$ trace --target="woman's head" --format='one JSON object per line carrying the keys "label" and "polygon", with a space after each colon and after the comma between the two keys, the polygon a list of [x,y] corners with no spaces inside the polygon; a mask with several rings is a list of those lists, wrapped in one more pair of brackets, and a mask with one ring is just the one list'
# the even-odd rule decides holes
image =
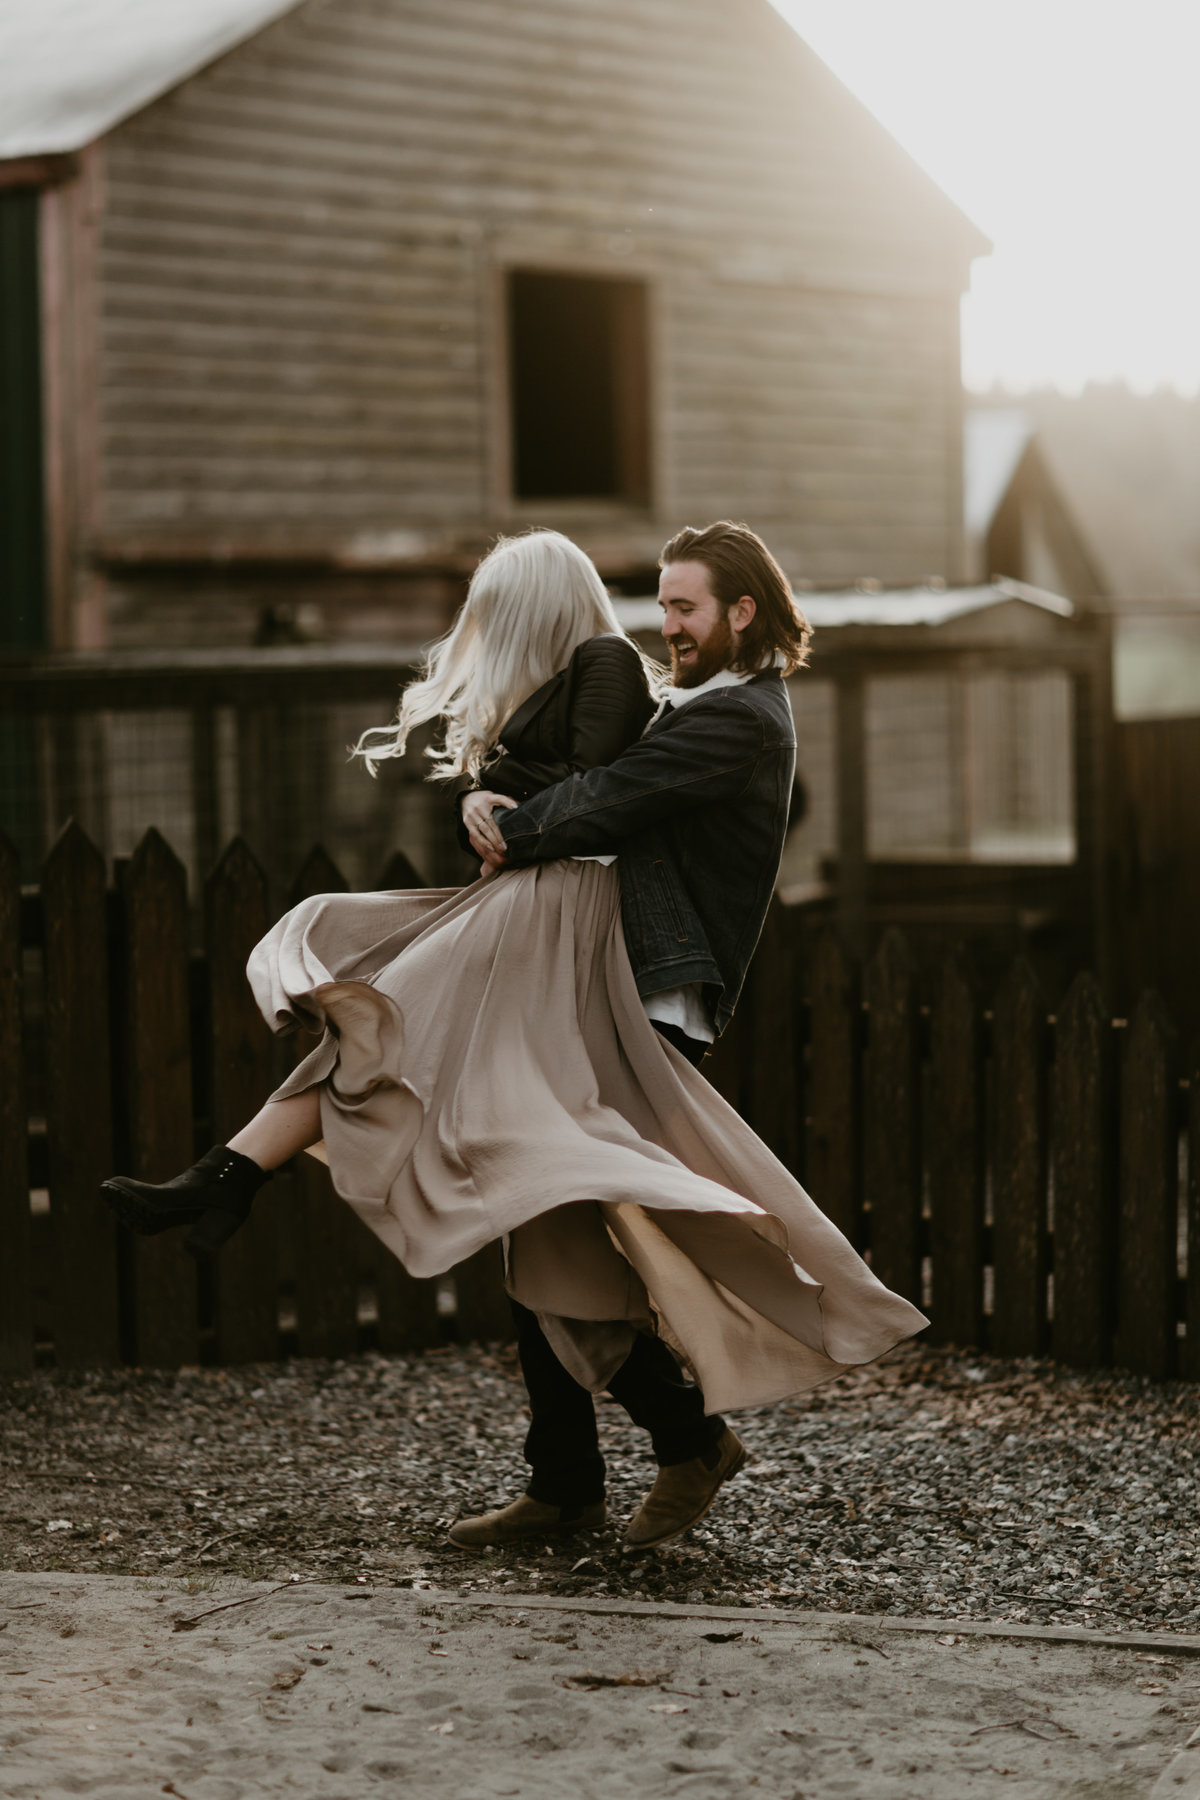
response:
{"label": "woman's head", "polygon": [[539,530],[499,541],[478,566],[470,582],[467,597],[450,632],[429,652],[422,675],[404,691],[396,725],[366,732],[355,747],[373,773],[376,762],[402,754],[410,732],[420,724],[437,718],[445,721],[444,740],[431,752],[434,777],[477,776],[505,721],[526,698],[566,664],[577,645],[594,636],[622,631],[595,566],[581,549],[559,532]]}

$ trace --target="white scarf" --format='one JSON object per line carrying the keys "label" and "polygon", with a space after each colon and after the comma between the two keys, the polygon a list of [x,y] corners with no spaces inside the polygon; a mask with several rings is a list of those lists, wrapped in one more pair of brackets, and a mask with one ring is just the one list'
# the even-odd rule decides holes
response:
{"label": "white scarf", "polygon": [[733,685],[742,685],[752,679],[756,671],[737,673],[727,667],[719,670],[705,681],[691,687],[667,686],[660,691],[660,703],[649,725],[659,721],[667,709],[675,709],[706,693]]}

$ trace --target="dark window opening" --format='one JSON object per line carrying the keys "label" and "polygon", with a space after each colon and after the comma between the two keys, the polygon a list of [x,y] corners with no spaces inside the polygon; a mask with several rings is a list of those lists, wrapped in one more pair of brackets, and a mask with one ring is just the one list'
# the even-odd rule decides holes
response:
{"label": "dark window opening", "polygon": [[517,269],[509,275],[508,303],[514,494],[517,499],[618,499],[640,504],[648,501],[649,478],[645,283]]}

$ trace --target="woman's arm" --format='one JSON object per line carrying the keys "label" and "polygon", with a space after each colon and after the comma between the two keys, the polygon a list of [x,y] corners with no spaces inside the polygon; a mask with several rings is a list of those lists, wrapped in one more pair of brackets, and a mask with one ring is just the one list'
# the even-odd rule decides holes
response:
{"label": "woman's arm", "polygon": [[604,635],[589,641],[579,651],[575,678],[568,702],[566,763],[571,774],[610,763],[640,737],[655,710],[641,657],[629,639]]}

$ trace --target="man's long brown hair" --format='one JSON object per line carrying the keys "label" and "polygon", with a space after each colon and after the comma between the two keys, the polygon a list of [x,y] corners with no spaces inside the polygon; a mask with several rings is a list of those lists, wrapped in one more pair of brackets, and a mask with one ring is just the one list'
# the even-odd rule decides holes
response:
{"label": "man's long brown hair", "polygon": [[777,664],[785,676],[806,664],[811,628],[795,601],[789,581],[761,539],[744,523],[719,521],[701,529],[685,527],[665,545],[659,559],[660,568],[679,562],[698,562],[706,567],[710,590],[726,611],[743,595],[755,599],[756,615],[741,635],[734,669],[752,673]]}

